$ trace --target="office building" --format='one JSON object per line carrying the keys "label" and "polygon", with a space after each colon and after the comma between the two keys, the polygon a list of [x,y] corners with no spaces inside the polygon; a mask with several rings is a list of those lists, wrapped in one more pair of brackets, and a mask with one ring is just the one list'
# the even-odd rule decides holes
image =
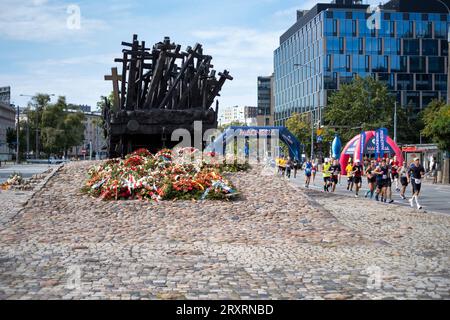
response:
{"label": "office building", "polygon": [[273,126],[273,108],[274,102],[273,87],[274,75],[266,77],[261,76],[257,78],[257,122],[258,126]]}
{"label": "office building", "polygon": [[[446,99],[447,93],[448,50],[447,33],[449,17],[447,8],[438,0],[392,0],[380,6],[380,10],[374,13],[369,7],[358,0],[336,0],[331,3],[319,3],[310,10],[297,12],[297,22],[280,37],[280,46],[274,52],[275,101],[274,120],[276,125],[284,125],[286,120],[294,113],[313,112],[315,119],[323,119],[323,110],[327,104],[329,96],[343,84],[351,82],[357,75],[363,77],[371,76],[385,83],[400,105],[409,109],[415,115],[429,104],[432,99]],[[442,0],[450,5],[450,0]]]}

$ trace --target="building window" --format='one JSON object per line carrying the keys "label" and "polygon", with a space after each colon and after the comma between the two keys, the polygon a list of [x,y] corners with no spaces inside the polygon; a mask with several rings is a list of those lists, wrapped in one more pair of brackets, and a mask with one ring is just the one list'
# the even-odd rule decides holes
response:
{"label": "building window", "polygon": [[379,38],[378,41],[378,54],[381,55],[383,50],[382,51],[383,47],[382,42],[382,38]]}
{"label": "building window", "polygon": [[370,59],[369,55],[366,55],[365,58],[365,71],[368,72],[370,71]]}
{"label": "building window", "polygon": [[359,54],[363,54],[363,38],[359,38],[358,44],[358,48]]}
{"label": "building window", "polygon": [[346,71],[349,72],[350,72],[351,66],[351,62],[350,55],[347,55],[346,58]]}
{"label": "building window", "polygon": [[355,37],[357,33],[357,24],[356,20],[352,20],[352,35]]}
{"label": "building window", "polygon": [[344,52],[344,39],[345,38],[341,37],[339,39],[339,50],[342,55]]}
{"label": "building window", "polygon": [[333,21],[333,36],[337,36],[337,21],[335,18]]}
{"label": "building window", "polygon": [[328,54],[326,60],[326,71],[331,71],[331,54]]}

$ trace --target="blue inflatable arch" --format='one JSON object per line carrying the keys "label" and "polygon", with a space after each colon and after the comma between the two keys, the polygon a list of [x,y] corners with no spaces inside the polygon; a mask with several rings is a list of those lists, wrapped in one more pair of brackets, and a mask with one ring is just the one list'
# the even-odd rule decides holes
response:
{"label": "blue inflatable arch", "polygon": [[289,155],[291,159],[301,160],[301,148],[302,146],[298,139],[285,127],[279,126],[264,127],[254,126],[230,126],[219,136],[211,143],[206,148],[207,151],[213,151],[217,153],[224,154],[226,149],[226,146],[234,143],[235,137],[249,137],[266,136],[270,137],[276,135],[278,135],[279,140],[283,142],[287,145],[289,151]]}

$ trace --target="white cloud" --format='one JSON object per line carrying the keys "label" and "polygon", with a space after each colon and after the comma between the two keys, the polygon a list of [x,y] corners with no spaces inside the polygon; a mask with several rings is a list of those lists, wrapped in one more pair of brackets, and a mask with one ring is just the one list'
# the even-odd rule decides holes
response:
{"label": "white cloud", "polygon": [[4,0],[1,5],[0,18],[0,37],[3,37],[16,40],[44,41],[75,40],[80,40],[85,36],[92,33],[94,31],[106,29],[106,23],[100,20],[84,18],[82,7],[81,10],[81,29],[69,29],[66,22],[70,15],[67,11],[68,5],[54,3],[50,3],[45,0],[29,0],[20,2],[11,0]]}
{"label": "white cloud", "polygon": [[263,32],[248,28],[227,27],[225,28],[220,28],[210,31],[203,31],[193,32],[193,35],[204,45],[205,53],[212,56],[215,69],[221,72],[224,68],[228,69],[234,78],[232,82],[226,82],[223,89],[220,100],[222,108],[232,105],[256,105],[257,97],[257,77],[269,75],[273,72],[273,52],[278,45],[279,35],[283,32],[279,31]]}

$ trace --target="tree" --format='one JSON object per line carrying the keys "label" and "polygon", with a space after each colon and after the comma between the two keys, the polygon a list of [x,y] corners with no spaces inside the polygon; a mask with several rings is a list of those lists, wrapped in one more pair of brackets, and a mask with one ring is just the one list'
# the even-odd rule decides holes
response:
{"label": "tree", "polygon": [[[112,91],[109,95],[108,97],[102,96],[100,97],[100,101],[97,102],[97,106],[101,113],[102,115],[104,110],[106,106],[106,102],[105,99],[108,101],[109,105],[112,105],[114,98],[114,92]],[[99,127],[103,128],[104,126],[104,120],[102,116],[98,122]],[[106,138],[105,133],[103,130],[104,138]]]}
{"label": "tree", "polygon": [[[350,84],[343,84],[340,90],[332,94],[329,100],[329,104],[325,111],[325,121],[327,126],[337,126],[336,130],[344,141],[348,141],[363,130],[373,130],[382,127],[387,128],[392,136],[393,130],[394,102],[394,97],[388,92],[388,88],[382,83],[375,80],[371,77],[362,78],[357,76]],[[402,117],[402,111],[399,107],[398,114]]]}
{"label": "tree", "polygon": [[58,153],[66,153],[70,147],[79,145],[83,142],[84,136],[84,114],[80,111],[69,111],[65,97],[59,97],[56,103],[48,106],[43,110],[42,115],[41,129],[42,143],[44,149],[47,154]]}
{"label": "tree", "polygon": [[[15,128],[7,128],[6,133],[6,142],[8,146],[10,149],[15,151],[17,142],[16,137],[17,137],[17,133]],[[26,134],[22,128],[25,128],[25,122],[22,121],[20,124],[20,128],[21,128],[19,136],[19,142],[20,146],[19,150],[21,159],[25,157],[23,156],[26,151]]]}
{"label": "tree", "polygon": [[424,129],[422,130],[422,134],[430,139],[437,144],[440,149],[446,151],[450,151],[450,105],[446,105],[444,101],[438,100],[433,100],[428,106],[428,107],[423,110],[420,115],[424,123]]}
{"label": "tree", "polygon": [[247,125],[239,121],[233,121],[233,122],[219,126],[218,125],[218,130],[223,131],[224,131],[228,128],[232,126],[238,126],[242,127],[243,126],[247,126]]}
{"label": "tree", "polygon": [[310,115],[305,113],[301,114],[295,113],[286,121],[286,126],[289,131],[297,138],[304,147],[304,152],[309,157],[311,156],[310,152],[311,148],[311,124]]}

